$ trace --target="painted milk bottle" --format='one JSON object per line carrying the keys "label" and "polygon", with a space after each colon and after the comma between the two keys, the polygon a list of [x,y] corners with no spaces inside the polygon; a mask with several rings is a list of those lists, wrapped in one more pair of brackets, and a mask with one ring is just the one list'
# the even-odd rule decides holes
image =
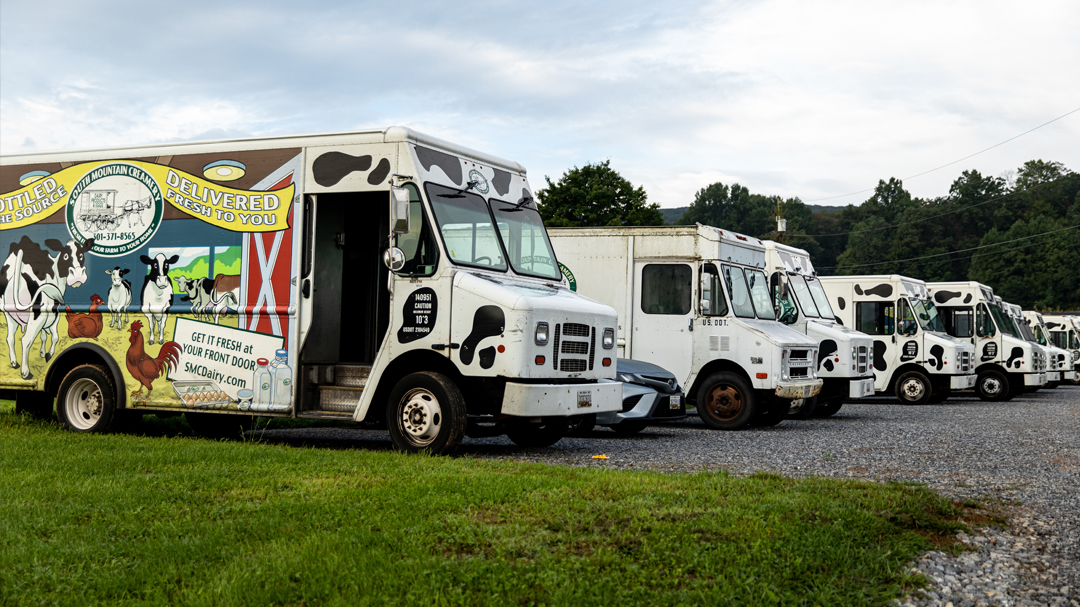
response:
{"label": "painted milk bottle", "polygon": [[287,361],[288,352],[284,349],[278,349],[275,353],[276,357],[268,367],[273,378],[272,389],[272,401],[274,410],[286,410],[290,408],[292,395],[292,370]]}
{"label": "painted milk bottle", "polygon": [[269,361],[263,357],[257,360],[257,367],[253,376],[254,388],[254,394],[251,409],[257,411],[269,411],[272,405],[273,377],[268,367]]}

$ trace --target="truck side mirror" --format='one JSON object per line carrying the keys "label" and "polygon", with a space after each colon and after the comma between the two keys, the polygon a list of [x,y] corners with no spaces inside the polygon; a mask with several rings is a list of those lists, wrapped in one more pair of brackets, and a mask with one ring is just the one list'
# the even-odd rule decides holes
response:
{"label": "truck side mirror", "polygon": [[404,253],[398,247],[391,247],[384,252],[383,259],[384,263],[391,271],[398,272],[404,267],[406,260]]}
{"label": "truck side mirror", "polygon": [[403,187],[392,186],[390,189],[390,220],[391,234],[396,235],[410,232],[410,195],[409,190]]}

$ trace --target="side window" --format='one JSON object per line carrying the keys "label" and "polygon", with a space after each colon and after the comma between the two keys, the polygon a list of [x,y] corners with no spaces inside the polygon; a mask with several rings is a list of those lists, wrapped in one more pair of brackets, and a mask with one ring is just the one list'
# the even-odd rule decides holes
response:
{"label": "side window", "polygon": [[1074,330],[1070,330],[1069,333],[1070,338],[1069,343],[1069,347],[1072,349],[1076,349],[1080,348],[1080,339],[1078,339],[1077,332]]}
{"label": "side window", "polygon": [[732,307],[735,315],[744,318],[756,318],[754,309],[751,303],[750,295],[745,276],[741,268],[724,265],[722,267],[724,280],[731,298]]}
{"label": "side window", "polygon": [[[792,289],[790,284],[782,283],[782,274],[779,272],[774,272],[770,279],[770,288],[773,295],[773,302],[778,314],[777,320],[786,324],[794,324],[798,319],[799,312],[793,298]],[[784,291],[783,295],[780,291]]]}
{"label": "side window", "polygon": [[916,320],[910,304],[907,299],[902,298],[898,300],[899,308],[899,315],[897,327],[897,332],[899,335],[912,336],[916,334],[918,329],[918,324]]}
{"label": "side window", "polygon": [[895,308],[893,302],[856,302],[855,307],[855,329],[869,335],[890,335],[894,333],[895,315]]}
{"label": "side window", "polygon": [[714,264],[705,264],[702,269],[702,314],[706,316],[722,316],[727,315],[728,311],[727,303],[720,280],[719,272]]}
{"label": "side window", "polygon": [[690,265],[676,264],[651,264],[644,266],[642,273],[641,308],[646,314],[686,315],[692,310],[692,285],[693,273]]}
{"label": "side window", "polygon": [[939,308],[948,334],[957,338],[971,337],[974,333],[974,310],[970,307],[956,307],[952,308]]}
{"label": "side window", "polygon": [[980,337],[992,337],[997,333],[993,323],[991,316],[985,304],[981,303],[977,306],[976,315],[976,334]]}
{"label": "side window", "polygon": [[404,253],[406,260],[404,267],[397,274],[428,276],[434,274],[438,263],[438,249],[431,230],[430,222],[426,221],[421,200],[418,190],[414,184],[409,183],[404,186],[410,193],[410,229],[408,233],[398,235],[396,242],[398,248]]}

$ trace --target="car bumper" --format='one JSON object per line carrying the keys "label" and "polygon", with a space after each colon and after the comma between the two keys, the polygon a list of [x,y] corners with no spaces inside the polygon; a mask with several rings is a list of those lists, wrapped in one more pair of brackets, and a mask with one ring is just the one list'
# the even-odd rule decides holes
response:
{"label": "car bumper", "polygon": [[780,398],[791,399],[807,398],[815,396],[820,393],[823,383],[821,379],[816,380],[793,382],[792,381],[780,382],[775,390],[775,395]]}
{"label": "car bumper", "polygon": [[977,375],[971,374],[973,375],[955,375],[950,377],[950,389],[955,390],[965,390],[973,388],[975,386],[977,379]]}
{"label": "car bumper", "polygon": [[874,385],[874,379],[872,377],[850,381],[848,398],[861,398],[865,396],[873,396],[875,392]]}
{"label": "car bumper", "polygon": [[1072,381],[1076,379],[1077,375],[1076,371],[1072,370],[1068,370],[1061,372],[1063,380]]}
{"label": "car bumper", "polygon": [[685,396],[681,390],[675,394],[662,394],[651,388],[630,384],[623,384],[623,403],[635,396],[640,395],[633,407],[626,411],[598,413],[596,424],[601,425],[614,425],[626,420],[649,421],[681,419],[686,416],[685,407]]}
{"label": "car bumper", "polygon": [[510,382],[506,383],[501,412],[505,415],[528,417],[564,416],[621,411],[622,402],[622,382],[601,380],[597,383],[575,384],[526,384]]}
{"label": "car bumper", "polygon": [[1024,374],[1024,386],[1041,386],[1047,383],[1046,373],[1030,373],[1028,374]]}

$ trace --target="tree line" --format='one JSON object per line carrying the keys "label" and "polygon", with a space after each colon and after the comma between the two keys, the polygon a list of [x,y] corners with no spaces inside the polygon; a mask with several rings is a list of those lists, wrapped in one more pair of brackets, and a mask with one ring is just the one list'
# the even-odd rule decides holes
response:
{"label": "tree line", "polygon": [[[775,221],[777,204],[788,225],[782,241],[808,251],[820,275],[849,274],[902,274],[930,282],[974,280],[991,286],[1004,300],[1037,310],[1080,310],[1080,184],[1080,175],[1058,162],[1033,160],[1024,163],[1013,176],[991,177],[969,169],[954,180],[947,195],[931,198],[912,197],[899,179],[880,180],[872,195],[861,203],[831,208],[811,207],[797,197],[778,200],[776,196],[753,193],[743,185],[714,183],[700,189],[676,225],[700,223],[772,240],[782,240]],[[556,182],[545,176],[546,186],[537,192],[539,211],[549,226],[665,225],[659,204],[649,203],[643,187],[635,187],[604,162],[572,168]]]}

